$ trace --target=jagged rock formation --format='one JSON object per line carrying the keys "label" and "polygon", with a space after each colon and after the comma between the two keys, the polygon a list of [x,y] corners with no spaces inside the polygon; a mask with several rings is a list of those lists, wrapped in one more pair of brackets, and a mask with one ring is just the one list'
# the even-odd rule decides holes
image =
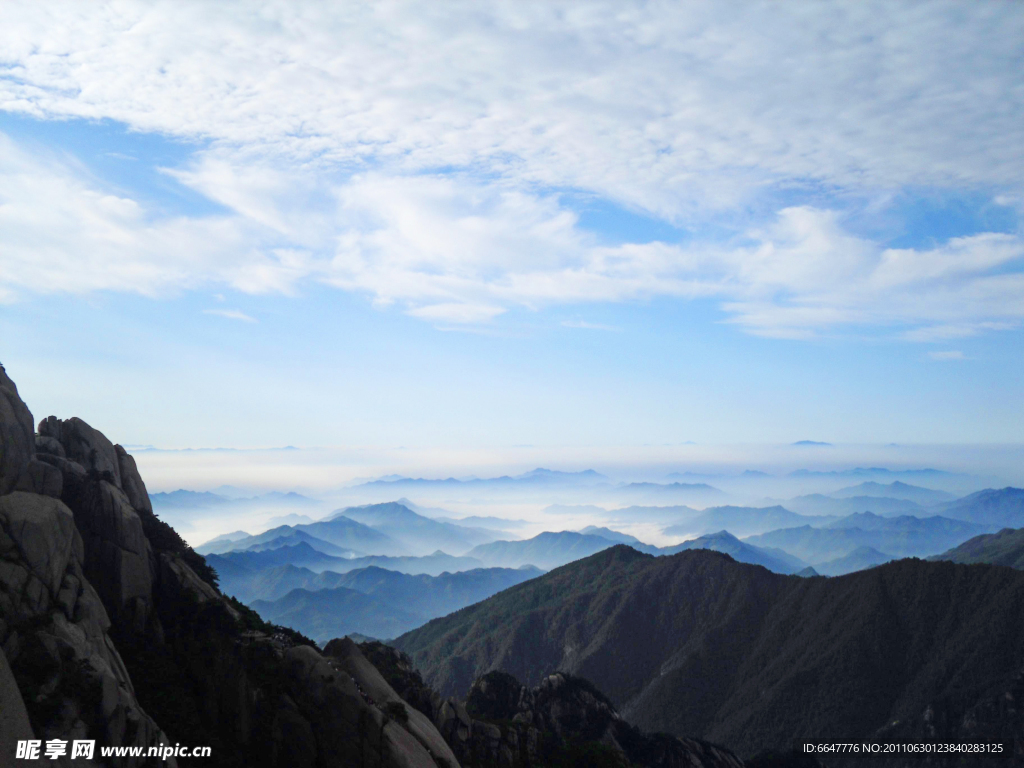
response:
{"label": "jagged rock formation", "polygon": [[[34,435],[31,415],[4,369],[0,366],[0,767],[12,764],[17,739],[95,739],[98,747],[179,744],[213,747],[213,759],[194,759],[194,765],[324,768],[337,766],[434,768],[458,764],[438,732],[425,718],[410,725],[398,696],[381,688],[374,699],[363,692],[381,685],[354,646],[338,657],[325,656],[299,635],[270,625],[217,590],[215,573],[155,514],[132,456],[82,420],[47,417]],[[152,765],[153,759],[139,757],[114,760],[120,766]],[[189,759],[167,758],[161,766],[190,765]],[[71,765],[67,755],[47,765]]]}
{"label": "jagged rock formation", "polygon": [[[433,722],[464,767],[491,766],[498,768],[539,768],[546,765],[643,766],[654,768],[711,768],[741,768],[744,762],[727,750],[697,739],[681,739],[663,734],[645,734],[626,722],[604,696],[585,679],[559,672],[545,676],[535,688],[523,687],[512,675],[493,671],[475,680],[464,704],[455,697],[445,699],[425,685],[407,655],[377,642],[360,645],[363,655],[415,711],[415,715]],[[354,648],[350,640],[329,643],[328,654],[336,643],[343,642]]]}

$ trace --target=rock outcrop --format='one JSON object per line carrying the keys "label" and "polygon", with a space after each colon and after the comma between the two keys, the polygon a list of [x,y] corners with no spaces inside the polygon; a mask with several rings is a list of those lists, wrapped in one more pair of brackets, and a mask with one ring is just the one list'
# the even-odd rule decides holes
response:
{"label": "rock outcrop", "polygon": [[8,493],[16,487],[35,451],[33,425],[31,413],[20,397],[16,385],[8,376],[4,368],[0,364],[0,495]]}
{"label": "rock outcrop", "polygon": [[[433,723],[450,746],[462,767],[533,768],[548,765],[640,766],[663,768],[742,768],[744,762],[728,750],[700,740],[678,738],[662,734],[645,734],[624,721],[609,701],[585,679],[558,672],[547,675],[536,688],[523,687],[513,676],[499,672],[491,672],[475,680],[464,703],[453,697],[445,699],[425,685],[407,655],[375,641],[359,647],[395,693]],[[331,641],[328,652],[340,641]]]}
{"label": "rock outcrop", "polygon": [[[0,643],[17,689],[4,691],[3,698],[11,702],[12,711],[25,711],[35,738],[71,740],[92,738],[105,745],[149,747],[170,742],[160,728],[139,706],[126,667],[106,631],[112,626],[104,605],[83,573],[84,547],[71,510],[58,499],[19,491],[0,496]],[[15,741],[2,741],[4,750],[14,750]],[[25,732],[19,715],[16,730]],[[71,765],[66,757],[56,764]],[[139,761],[127,761],[126,765],[143,764]]]}
{"label": "rock outcrop", "polygon": [[[393,768],[453,768],[458,762],[430,721],[410,711],[352,645],[336,656],[326,656],[298,633],[266,624],[255,613],[218,592],[215,572],[171,528],[156,517],[133,457],[81,419],[45,418],[34,435],[32,417],[5,371],[0,372],[0,766],[11,764],[18,739],[94,739],[99,746],[151,747],[177,743],[212,747],[214,759],[195,759],[195,765]],[[152,757],[120,757],[110,764],[127,767],[154,764]],[[46,764],[70,765],[68,755]],[[174,756],[160,765],[177,766]]]}

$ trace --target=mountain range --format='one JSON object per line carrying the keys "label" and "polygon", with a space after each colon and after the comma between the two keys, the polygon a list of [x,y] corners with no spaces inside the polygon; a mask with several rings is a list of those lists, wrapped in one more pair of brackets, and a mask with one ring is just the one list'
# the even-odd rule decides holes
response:
{"label": "mountain range", "polygon": [[314,572],[329,571],[343,573],[365,567],[376,566],[405,573],[436,575],[446,571],[455,572],[483,567],[484,563],[477,558],[452,556],[440,551],[424,556],[388,556],[382,555],[345,558],[327,555],[314,549],[306,541],[299,544],[264,550],[236,550],[217,555],[206,555],[207,562],[219,572],[225,567],[240,567],[254,573],[270,567],[288,564],[306,568]]}
{"label": "mountain range", "polygon": [[763,508],[728,506],[710,507],[664,529],[664,535],[685,535],[704,534],[725,529],[736,536],[744,537],[779,529],[804,525],[821,525],[829,522],[836,518],[825,516],[811,517],[795,513],[779,505]]}
{"label": "mountain range", "polygon": [[530,539],[515,541],[497,541],[475,547],[467,553],[467,557],[475,558],[493,566],[516,568],[528,564],[547,570],[590,555],[603,549],[613,546],[615,542],[602,536],[566,531],[560,532],[544,532]]}
{"label": "mountain range", "polygon": [[960,543],[984,530],[981,526],[964,521],[938,516],[923,518],[910,516],[882,517],[869,512],[851,515],[828,523],[822,527],[802,526],[777,530],[743,539],[748,543],[761,547],[779,548],[813,565],[843,557],[860,547],[870,547],[897,557],[919,557],[941,552]]}
{"label": "mountain range", "polygon": [[979,524],[994,530],[1005,528],[1024,528],[1024,489],[1007,487],[999,490],[986,489],[937,507],[936,510],[942,515]]}
{"label": "mountain range", "polygon": [[490,670],[504,671],[532,686],[553,667],[591,679],[630,720],[645,729],[698,736],[733,746],[747,756],[767,746],[782,750],[809,739],[852,742],[881,737],[894,740],[959,739],[970,733],[995,740],[1020,727],[1015,714],[999,703],[1024,692],[1019,663],[1024,656],[1024,573],[1001,567],[903,560],[839,578],[801,578],[776,574],[716,552],[693,550],[656,558],[618,544],[396,638],[393,645],[410,656],[428,684],[444,694],[466,692],[477,675]]}
{"label": "mountain range", "polygon": [[250,605],[266,620],[291,627],[321,642],[354,633],[377,637],[393,637],[423,624],[430,619],[448,614],[544,573],[532,566],[518,569],[492,568],[441,574],[437,576],[405,574],[372,566],[340,574],[325,572],[318,575],[310,573],[305,586],[294,588],[275,600],[254,600]]}
{"label": "mountain range", "polygon": [[392,502],[345,508],[333,514],[328,520],[344,517],[366,525],[396,541],[401,541],[409,554],[422,555],[441,549],[457,554],[465,553],[474,546],[504,538],[516,538],[512,533],[485,527],[476,528],[429,518],[415,512],[407,506],[398,502]]}

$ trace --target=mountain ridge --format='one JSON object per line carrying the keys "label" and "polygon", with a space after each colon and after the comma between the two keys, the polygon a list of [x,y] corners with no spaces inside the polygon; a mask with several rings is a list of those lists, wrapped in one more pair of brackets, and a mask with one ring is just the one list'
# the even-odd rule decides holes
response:
{"label": "mountain ridge", "polygon": [[895,720],[902,722],[900,737],[923,738],[928,724],[921,717],[928,707],[948,713],[947,727],[958,734],[958,719],[1013,682],[1018,659],[1024,657],[1024,630],[1015,619],[1024,608],[1024,574],[1003,568],[903,560],[845,576],[825,579],[777,575],[716,552],[693,550],[657,559],[619,544],[398,637],[394,646],[410,654],[429,684],[443,692],[465,690],[474,676],[493,669],[509,672],[530,686],[546,669],[557,668],[592,679],[633,722],[647,730],[687,733],[733,745],[747,755],[767,746],[783,748],[828,730],[831,739],[867,739]]}

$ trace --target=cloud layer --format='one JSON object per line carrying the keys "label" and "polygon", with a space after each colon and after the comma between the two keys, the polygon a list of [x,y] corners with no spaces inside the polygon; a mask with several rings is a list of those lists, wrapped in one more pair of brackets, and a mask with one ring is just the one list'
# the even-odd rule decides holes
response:
{"label": "cloud layer", "polygon": [[[250,292],[296,292],[309,280],[358,291],[430,322],[480,323],[517,307],[669,297],[717,299],[733,322],[756,334],[802,338],[844,327],[885,325],[916,341],[954,338],[1017,324],[1024,313],[1023,243],[1019,234],[992,232],[960,237],[922,249],[896,249],[849,231],[840,212],[851,198],[879,198],[907,189],[932,188],[997,195],[1009,206],[1024,190],[1024,10],[1012,4],[790,4],[455,3],[388,2],[336,6],[276,2],[242,7],[195,3],[11,4],[0,32],[0,109],[43,118],[113,119],[137,130],[205,141],[188,167],[167,169],[179,182],[222,204],[228,212],[204,217],[160,216],[63,158],[45,158],[0,138],[0,299],[35,291],[129,290],[151,295],[219,283]],[[731,237],[610,244],[582,225],[564,193],[569,189],[693,230],[709,219],[727,222]],[[771,203],[794,192],[817,197],[813,204]]]}

